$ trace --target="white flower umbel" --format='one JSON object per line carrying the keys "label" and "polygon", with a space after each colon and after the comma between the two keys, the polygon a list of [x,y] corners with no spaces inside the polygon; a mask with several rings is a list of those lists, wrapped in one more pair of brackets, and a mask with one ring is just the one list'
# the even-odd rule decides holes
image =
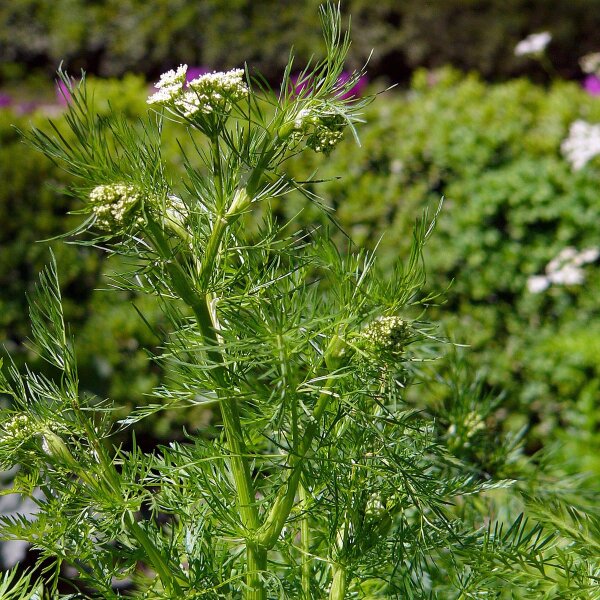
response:
{"label": "white flower umbel", "polygon": [[600,74],[600,52],[593,53],[587,54],[580,58],[579,63],[582,70],[585,73],[593,75],[597,75]]}
{"label": "white flower umbel", "polygon": [[2,427],[4,436],[11,437],[14,441],[19,442],[29,439],[36,431],[35,425],[29,416],[25,414],[15,414],[8,422],[4,423]]}
{"label": "white flower umbel", "polygon": [[515,56],[537,55],[542,54],[553,37],[549,32],[538,32],[540,33],[535,33],[528,36],[517,44],[514,50]]}
{"label": "white flower umbel", "polygon": [[147,104],[159,104],[166,105],[171,104],[179,98],[185,84],[188,65],[180,65],[177,70],[171,70],[161,75],[160,79],[154,86],[160,90],[148,98]]}
{"label": "white flower umbel", "polygon": [[142,197],[141,191],[133,185],[121,184],[99,185],[92,190],[89,197],[92,204],[92,210],[96,217],[96,225],[101,229],[109,231],[115,231],[121,229],[125,226],[131,224],[140,224],[140,218],[135,216],[135,212]]}
{"label": "white flower umbel", "polygon": [[568,137],[562,142],[561,147],[562,154],[571,165],[574,170],[579,170],[585,166],[591,159],[600,154],[600,125],[594,125],[582,120],[577,120],[571,124]]}
{"label": "white flower umbel", "polygon": [[213,112],[226,113],[230,110],[231,106],[248,95],[249,90],[244,80],[244,69],[234,69],[227,72],[214,72],[203,75],[189,82],[187,91],[177,103],[185,116],[190,117],[198,113],[209,114]]}
{"label": "white flower umbel", "polygon": [[527,283],[527,288],[530,293],[540,293],[544,291],[549,287],[551,283],[548,278],[542,275],[536,275],[528,278]]}
{"label": "white flower umbel", "polygon": [[565,248],[553,259],[548,264],[545,269],[545,275],[537,275],[529,277],[527,284],[528,291],[532,293],[539,293],[544,291],[552,285],[563,285],[567,286],[580,285],[585,281],[585,274],[581,266],[595,262],[600,256],[600,249],[592,247],[579,251],[575,248],[570,246]]}

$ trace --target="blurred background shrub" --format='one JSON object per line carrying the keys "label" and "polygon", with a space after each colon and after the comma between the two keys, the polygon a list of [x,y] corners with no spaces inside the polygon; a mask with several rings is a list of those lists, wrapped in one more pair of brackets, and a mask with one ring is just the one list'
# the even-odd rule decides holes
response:
{"label": "blurred background shrub", "polygon": [[[291,44],[301,61],[319,53],[321,44],[317,10],[320,0],[307,0],[300,8],[293,0],[205,0],[194,2],[186,0],[107,0],[91,2],[87,0],[21,0],[0,4],[0,53],[3,62],[0,78],[6,80],[24,78],[37,70],[46,76],[52,75],[61,60],[72,73],[82,69],[103,76],[120,76],[129,71],[153,76],[182,62],[219,69],[242,65],[245,61],[271,79],[278,76],[286,62]],[[600,24],[600,0],[446,0],[439,2],[380,0],[375,3],[368,0],[348,0],[342,3],[343,11],[352,16],[354,30],[352,56],[353,66],[362,65],[373,49],[370,76],[384,75],[394,81],[407,80],[411,71],[419,65],[430,68],[450,64],[462,69],[479,71],[487,78],[504,78],[528,72],[539,74],[532,61],[514,56],[513,49],[518,41],[533,31],[548,30],[554,35],[549,55],[563,77],[578,76],[577,57],[596,49]]]}
{"label": "blurred background shrub", "polygon": [[[549,263],[568,247],[577,251],[600,248],[600,161],[598,157],[576,172],[561,154],[561,142],[567,137],[571,123],[578,118],[600,123],[600,102],[572,83],[557,81],[548,89],[522,79],[488,85],[475,75],[463,76],[451,68],[435,72],[418,71],[407,94],[387,93],[370,107],[361,134],[362,149],[344,143],[314,177],[326,180],[314,188],[334,210],[333,214],[357,244],[375,247],[383,264],[391,265],[397,255],[405,252],[410,242],[412,222],[426,203],[432,206],[444,195],[446,203],[425,254],[429,290],[439,292],[452,283],[445,296],[447,301],[429,315],[440,320],[453,341],[471,346],[464,353],[473,372],[480,371],[488,387],[507,393],[504,407],[513,409],[511,426],[530,426],[529,446],[532,451],[561,435],[579,466],[582,459],[600,473],[600,416],[597,406],[600,383],[600,307],[597,293],[600,283],[597,254],[590,250],[591,261],[582,267],[584,279],[571,285],[554,284],[541,291],[530,289],[531,278],[544,274]],[[306,223],[323,221],[316,209],[304,206],[304,200],[288,198],[278,208],[287,217],[303,210],[300,218]],[[311,165],[292,163],[291,170],[299,175],[317,167],[317,157]]]}
{"label": "blurred background shrub", "polygon": [[[361,149],[350,140],[337,149],[315,177],[326,181],[315,186],[356,244],[374,247],[378,242],[381,265],[386,268],[410,246],[412,224],[425,205],[434,206],[443,195],[446,199],[437,230],[426,251],[430,291],[448,290],[445,303],[432,311],[452,339],[471,346],[463,352],[472,372],[480,371],[486,386],[508,394],[502,410],[511,409],[508,428],[530,427],[528,442],[531,452],[560,435],[575,463],[600,471],[597,399],[600,388],[600,310],[597,300],[600,278],[598,262],[583,266],[585,281],[575,285],[554,285],[535,294],[527,287],[530,278],[544,273],[549,262],[570,246],[579,251],[600,246],[597,216],[600,211],[600,162],[596,159],[577,172],[561,157],[560,146],[574,120],[600,121],[600,102],[572,83],[557,82],[548,89],[522,79],[488,85],[477,76],[446,69],[434,72],[418,71],[408,92],[387,92],[369,107],[361,131]],[[19,361],[31,352],[22,344],[29,330],[23,299],[48,256],[47,244],[36,242],[66,232],[65,212],[75,207],[64,192],[68,177],[24,144],[11,123],[23,128],[45,121],[47,108],[21,118],[11,111],[0,111],[0,175],[5,183],[0,189],[3,259],[0,271],[0,336]],[[159,313],[148,298],[121,297],[117,302],[112,292],[93,290],[107,287],[102,256],[96,249],[59,244],[55,246],[67,303],[67,317],[76,332],[84,389],[101,397],[110,397],[125,408],[143,402],[143,397],[161,377],[144,350],[161,343],[142,322],[132,303],[157,320]],[[147,85],[143,78],[130,75],[121,81],[90,79],[99,113],[106,112],[110,103],[133,120],[146,112]],[[299,197],[288,196],[275,207],[281,219],[299,214],[300,225],[326,224],[321,214]],[[166,159],[175,171],[182,165],[174,125],[170,123],[164,137]],[[174,414],[153,423],[152,436],[171,436],[171,419],[193,421],[203,416]],[[290,173],[300,177],[316,169],[320,157],[306,155],[289,163]],[[436,387],[431,397],[445,393]]]}
{"label": "blurred background shrub", "polygon": [[[487,388],[506,391],[509,427],[528,426],[531,452],[560,436],[574,461],[600,471],[598,397],[600,385],[598,303],[594,292],[600,281],[598,262],[583,266],[585,281],[575,285],[555,285],[535,294],[527,286],[562,250],[600,247],[597,223],[600,172],[598,159],[575,173],[561,155],[560,145],[574,119],[600,122],[600,101],[585,94],[577,84],[551,80],[534,59],[514,56],[515,43],[533,31],[552,32],[548,55],[561,77],[579,78],[578,57],[595,49],[600,22],[600,0],[448,0],[444,2],[347,0],[342,7],[353,19],[354,36],[351,66],[361,66],[374,48],[368,74],[406,82],[415,67],[429,67],[416,73],[408,90],[387,92],[370,107],[360,131],[363,149],[344,143],[316,177],[329,180],[315,188],[336,211],[336,217],[359,245],[375,246],[381,236],[380,253],[384,267],[409,246],[412,224],[424,206],[447,197],[438,228],[427,249],[429,288],[438,292],[450,286],[445,304],[433,311],[453,340],[471,345],[464,353],[471,369],[480,371]],[[29,327],[23,299],[49,254],[44,240],[63,233],[76,222],[64,218],[74,207],[65,191],[70,178],[21,142],[17,129],[43,124],[49,113],[62,120],[51,80],[61,60],[72,74],[82,68],[93,74],[121,79],[90,79],[98,111],[106,113],[110,104],[133,121],[145,113],[150,79],[181,62],[216,69],[248,64],[276,82],[293,42],[299,65],[321,49],[316,0],[306,2],[301,11],[291,0],[147,1],[24,0],[0,4],[0,108],[0,156],[0,205],[2,256],[0,263],[0,338],[19,363],[33,358],[24,343]],[[161,343],[142,322],[131,303],[158,320],[158,312],[150,300],[94,290],[107,287],[104,261],[97,249],[54,244],[66,299],[67,318],[77,334],[84,388],[101,398],[110,397],[125,408],[139,403],[161,376],[143,349]],[[323,222],[317,211],[291,195],[276,208],[283,219],[300,213],[303,224]],[[172,123],[164,135],[166,161],[177,172],[182,160]],[[171,415],[154,422],[151,435],[170,436],[172,420],[200,420],[202,415]],[[317,166],[317,158],[289,163],[292,174],[303,175]],[[463,75],[457,69],[430,70],[449,63],[481,75]],[[538,82],[508,79],[524,73]]]}

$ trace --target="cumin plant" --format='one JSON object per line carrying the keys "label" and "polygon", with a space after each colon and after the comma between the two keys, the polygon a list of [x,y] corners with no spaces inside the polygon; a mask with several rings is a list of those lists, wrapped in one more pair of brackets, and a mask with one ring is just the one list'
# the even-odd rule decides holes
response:
{"label": "cumin plant", "polygon": [[[510,480],[497,481],[454,452],[478,438],[486,417],[471,405],[460,430],[409,403],[406,392],[419,380],[421,362],[430,358],[436,330],[422,318],[429,299],[418,294],[425,279],[422,251],[438,213],[417,223],[410,255],[399,261],[391,278],[380,272],[374,254],[358,251],[340,252],[324,229],[299,234],[273,218],[268,203],[296,189],[321,206],[304,182],[285,174],[285,160],[299,152],[314,151],[326,158],[348,130],[353,133],[367,100],[346,97],[363,72],[340,78],[350,42],[336,7],[322,9],[326,57],[307,66],[293,83],[291,56],[278,94],[246,69],[205,75],[186,84],[186,66],[162,75],[147,118],[134,126],[117,115],[97,117],[83,81],[75,86],[64,72],[59,75],[71,93],[67,117],[74,142],[54,129],[26,134],[31,143],[78,178],[72,193],[82,200],[82,224],[74,233],[77,242],[96,245],[127,260],[131,269],[112,279],[115,287],[156,296],[172,328],[157,359],[169,375],[147,404],[115,423],[112,405],[80,395],[75,346],[64,321],[54,260],[42,274],[30,310],[35,346],[56,372],[55,378],[8,366],[0,391],[11,397],[12,405],[3,411],[0,463],[4,468],[20,466],[11,491],[34,497],[40,509],[35,519],[4,517],[2,536],[29,540],[42,554],[44,575],[33,589],[27,576],[15,585],[11,598],[241,598],[259,600],[270,598],[466,598],[501,587],[513,577],[535,593],[546,587],[544,567],[554,537],[520,516],[511,525],[481,527],[482,512],[469,498],[513,484]],[[142,452],[132,435],[130,451],[114,445],[113,434],[163,410],[201,405],[215,411],[215,429],[186,432],[185,441]],[[160,153],[164,119],[173,119],[193,142],[194,154],[185,156],[185,174],[178,180],[167,170]],[[59,593],[62,565],[72,565],[78,573],[72,597]],[[265,217],[258,229],[248,226],[259,207]],[[501,456],[508,464],[516,451],[512,446]]]}

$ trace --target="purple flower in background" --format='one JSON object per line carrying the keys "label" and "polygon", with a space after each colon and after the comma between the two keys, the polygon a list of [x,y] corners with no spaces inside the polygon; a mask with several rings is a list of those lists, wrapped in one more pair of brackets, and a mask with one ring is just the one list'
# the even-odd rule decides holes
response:
{"label": "purple flower in background", "polygon": [[588,75],[585,79],[583,83],[584,88],[587,93],[593,96],[600,96],[600,78],[595,75]]}
{"label": "purple flower in background", "polygon": [[[358,79],[353,87],[352,87],[339,97],[342,99],[346,99],[355,97],[359,97],[368,83],[368,79],[366,75],[362,75]],[[297,75],[291,78],[290,83],[295,94],[300,94],[307,86],[310,82],[306,80],[299,82],[298,81],[301,76]],[[344,70],[340,76],[337,83],[342,86],[348,82],[352,75]]]}
{"label": "purple flower in background", "polygon": [[12,100],[11,96],[5,93],[0,93],[0,108],[6,108],[12,105]]}
{"label": "purple flower in background", "polygon": [[[57,100],[59,105],[63,106],[67,106],[71,99],[71,95],[69,89],[65,83],[61,78],[56,81],[56,94]],[[72,81],[72,85],[75,85],[75,81]]]}
{"label": "purple flower in background", "polygon": [[[349,89],[346,93],[341,96],[342,99],[345,99],[354,97],[358,97],[361,95],[368,83],[367,75],[361,75],[358,79],[353,87]],[[348,82],[351,78],[351,74],[344,71],[340,76],[337,83],[342,85]]]}
{"label": "purple flower in background", "polygon": [[186,84],[193,80],[201,76],[212,72],[212,70],[206,67],[203,66],[199,67],[188,67],[186,75]]}

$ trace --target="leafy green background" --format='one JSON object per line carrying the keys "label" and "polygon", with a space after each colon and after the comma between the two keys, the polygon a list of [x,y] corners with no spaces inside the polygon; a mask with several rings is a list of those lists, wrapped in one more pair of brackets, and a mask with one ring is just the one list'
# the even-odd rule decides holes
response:
{"label": "leafy green background", "polygon": [[[417,71],[409,91],[382,94],[366,111],[360,149],[348,136],[317,174],[314,188],[334,210],[335,217],[358,245],[377,246],[383,267],[408,250],[413,222],[425,206],[434,207],[442,195],[446,198],[438,226],[427,247],[428,289],[433,292],[445,291],[443,304],[431,308],[430,318],[438,319],[451,340],[470,346],[460,351],[472,372],[480,372],[486,387],[506,395],[496,419],[507,428],[529,427],[528,450],[534,451],[559,437],[574,471],[582,468],[600,471],[597,399],[600,386],[600,325],[597,295],[600,273],[597,263],[585,267],[586,283],[576,286],[554,286],[539,295],[527,291],[527,277],[543,272],[545,265],[565,247],[600,247],[596,215],[600,212],[600,161],[596,159],[576,173],[560,154],[560,145],[574,119],[600,120],[600,102],[571,83],[557,82],[548,89],[523,79],[489,85],[476,76],[448,69],[435,72]],[[21,362],[35,358],[23,343],[29,330],[24,298],[48,256],[47,243],[36,242],[65,232],[77,220],[64,214],[75,206],[64,190],[69,178],[22,142],[13,125],[23,128],[44,123],[44,110],[21,118],[10,111],[0,111],[0,175],[7,184],[0,187],[3,259],[0,271],[0,333],[8,350]],[[76,335],[84,385],[88,391],[127,407],[144,402],[144,396],[160,379],[160,372],[145,352],[160,342],[141,321],[132,304],[157,321],[159,313],[151,301],[94,289],[108,287],[101,275],[108,268],[98,250],[54,243],[67,304],[67,315]],[[147,86],[142,77],[129,76],[123,80],[91,80],[99,112],[107,111],[109,103],[133,119],[145,113]],[[320,212],[300,197],[288,196],[274,208],[281,219],[297,215],[301,225],[326,224]],[[154,422],[152,436],[172,436],[175,422],[202,419],[202,415],[173,414]],[[175,174],[182,164],[174,125],[165,136],[166,157]],[[320,163],[317,154],[289,163],[290,174],[313,172]],[[419,402],[434,402],[446,388],[433,386],[422,393]],[[443,362],[434,367],[443,373]]]}

